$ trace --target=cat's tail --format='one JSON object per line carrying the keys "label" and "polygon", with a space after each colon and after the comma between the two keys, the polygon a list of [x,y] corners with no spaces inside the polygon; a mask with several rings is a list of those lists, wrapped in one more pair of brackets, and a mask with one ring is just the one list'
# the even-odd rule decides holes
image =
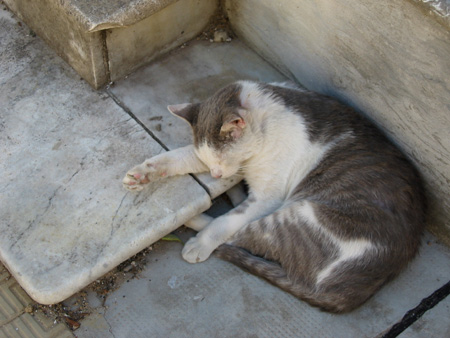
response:
{"label": "cat's tail", "polygon": [[226,244],[222,244],[216,251],[216,255],[220,258],[230,262],[243,269],[244,269],[253,274],[266,279],[270,282],[280,287],[289,287],[290,284],[285,271],[279,264],[269,261],[257,256],[255,256],[246,250],[238,247]]}
{"label": "cat's tail", "polygon": [[226,244],[222,244],[216,251],[216,255],[220,258],[230,262],[239,267],[257,276],[265,279],[272,284],[293,295],[307,302],[312,305],[320,308],[325,311],[337,313],[347,312],[353,310],[356,306],[349,306],[348,302],[343,301],[339,295],[322,294],[303,283],[291,280],[282,266],[275,262],[269,261],[261,257],[256,256],[242,248]]}

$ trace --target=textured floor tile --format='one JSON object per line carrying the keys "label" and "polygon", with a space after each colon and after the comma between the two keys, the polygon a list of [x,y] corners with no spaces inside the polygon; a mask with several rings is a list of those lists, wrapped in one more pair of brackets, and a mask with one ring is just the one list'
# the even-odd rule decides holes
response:
{"label": "textured floor tile", "polygon": [[28,338],[35,337],[49,338],[70,337],[74,337],[66,325],[53,323],[50,319],[46,318],[42,313],[36,312],[32,315],[26,313],[26,308],[34,303],[30,297],[26,293],[9,273],[4,266],[0,264],[0,337],[24,337]]}
{"label": "textured floor tile", "polygon": [[24,314],[10,323],[0,327],[0,332],[2,337],[8,337],[39,338],[71,338],[75,336],[62,324],[54,324],[50,322],[44,317],[44,322],[34,316],[29,315],[31,314]]}
{"label": "textured floor tile", "polygon": [[32,301],[24,291],[20,287],[15,280],[12,278],[7,281],[0,282],[0,326],[4,325],[23,313],[26,306],[32,303]]}

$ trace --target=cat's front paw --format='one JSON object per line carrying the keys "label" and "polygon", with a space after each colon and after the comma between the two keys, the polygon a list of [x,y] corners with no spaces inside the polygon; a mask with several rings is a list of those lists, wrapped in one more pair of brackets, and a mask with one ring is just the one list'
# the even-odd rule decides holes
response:
{"label": "cat's front paw", "polygon": [[167,170],[165,165],[156,159],[152,158],[137,166],[128,171],[124,178],[122,182],[124,187],[128,190],[133,191],[140,191],[143,189],[144,185],[161,178],[167,176]]}
{"label": "cat's front paw", "polygon": [[128,190],[133,191],[140,191],[143,189],[143,185],[144,185],[150,182],[146,173],[141,170],[135,169],[138,167],[136,167],[127,172],[127,173],[122,182],[124,187]]}
{"label": "cat's front paw", "polygon": [[205,261],[211,254],[215,248],[209,245],[203,241],[201,237],[196,236],[191,238],[185,245],[182,251],[182,255],[183,259],[190,263],[196,263]]}

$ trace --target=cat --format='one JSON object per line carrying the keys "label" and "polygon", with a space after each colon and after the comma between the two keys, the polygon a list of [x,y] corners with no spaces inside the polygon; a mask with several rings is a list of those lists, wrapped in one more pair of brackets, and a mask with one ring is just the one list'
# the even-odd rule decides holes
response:
{"label": "cat", "polygon": [[141,190],[146,183],[164,177],[209,171],[214,178],[226,178],[238,173],[244,176],[248,189],[248,198],[226,214],[214,219],[202,214],[187,225],[200,232],[186,243],[182,251],[183,258],[190,263],[203,262],[216,250],[217,255],[262,278],[301,299],[326,311],[339,313],[353,310],[361,305],[405,267],[418,252],[425,223],[425,201],[421,180],[416,170],[399,150],[366,119],[354,110],[330,97],[289,85],[239,81],[224,88],[202,103],[172,105],[167,108],[192,126],[194,144],[155,156],[129,171],[122,182],[128,190]]}

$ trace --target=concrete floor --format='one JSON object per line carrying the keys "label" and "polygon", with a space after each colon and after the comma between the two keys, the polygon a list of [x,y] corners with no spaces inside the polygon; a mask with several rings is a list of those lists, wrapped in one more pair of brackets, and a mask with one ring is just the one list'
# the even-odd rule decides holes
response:
{"label": "concrete floor", "polygon": [[[123,142],[140,140],[119,154],[110,153],[114,161],[107,162],[109,169],[118,175],[107,174],[108,182],[92,179],[103,172],[88,171],[85,175],[90,191],[108,190],[108,185],[120,185],[121,173],[134,164],[135,159],[151,155],[154,138],[170,149],[190,142],[188,128],[167,114],[164,107],[168,104],[201,99],[218,87],[240,77],[270,81],[284,78],[238,40],[228,44],[213,44],[197,41],[142,69],[104,91],[95,92],[85,83],[38,38],[8,12],[0,13],[0,102],[0,141],[6,158],[23,154],[23,161],[13,165],[5,160],[6,168],[2,168],[0,191],[2,219],[8,211],[6,198],[16,184],[23,189],[23,203],[17,205],[16,220],[21,221],[34,203],[49,204],[45,187],[63,183],[58,171],[41,172],[38,179],[43,190],[36,190],[28,174],[24,176],[21,165],[29,169],[33,164],[52,160],[51,150],[65,137],[72,142],[60,143],[58,149],[66,144],[72,148],[63,149],[61,158],[77,157],[76,148],[84,148],[87,137],[97,142],[108,136],[98,134],[93,127],[99,125],[112,126],[120,120],[131,124],[129,133],[140,137],[124,138],[125,133],[109,134],[110,138],[122,137]],[[179,242],[158,242],[142,261],[142,271],[132,278],[124,272],[120,282],[104,299],[90,289],[84,291],[91,313],[79,322],[80,326],[72,333],[78,337],[342,337],[374,337],[401,319],[405,313],[450,279],[450,250],[427,233],[420,255],[402,274],[359,309],[349,314],[335,315],[324,313],[225,262],[212,257],[204,263],[192,265],[183,261],[180,254],[182,246]],[[25,336],[56,337],[71,333],[58,323],[39,324],[42,330],[30,329],[35,324],[22,324],[32,319],[42,322],[42,312],[5,271],[0,279],[0,336]],[[403,333],[401,337],[446,337],[450,331],[450,297],[432,309]],[[17,135],[7,134],[17,124],[26,125],[26,130]],[[41,248],[43,256],[60,243],[49,243]],[[65,222],[70,222],[70,206],[75,204],[68,198],[64,206],[69,214]],[[190,230],[176,233],[183,241],[193,234]],[[77,294],[65,302],[67,307],[74,306]],[[227,203],[217,201],[213,207],[224,210]],[[9,310],[13,297],[19,298],[13,311]],[[135,124],[128,113],[138,117],[140,124]],[[92,156],[91,163],[101,162],[98,156]],[[99,200],[99,209],[106,208],[104,200]],[[148,223],[136,215],[134,222]],[[77,134],[66,128],[73,124]],[[31,316],[26,308],[34,305]],[[64,235],[69,238],[77,235],[69,232]],[[104,150],[99,142],[99,154]],[[29,184],[29,193],[23,188]]]}

